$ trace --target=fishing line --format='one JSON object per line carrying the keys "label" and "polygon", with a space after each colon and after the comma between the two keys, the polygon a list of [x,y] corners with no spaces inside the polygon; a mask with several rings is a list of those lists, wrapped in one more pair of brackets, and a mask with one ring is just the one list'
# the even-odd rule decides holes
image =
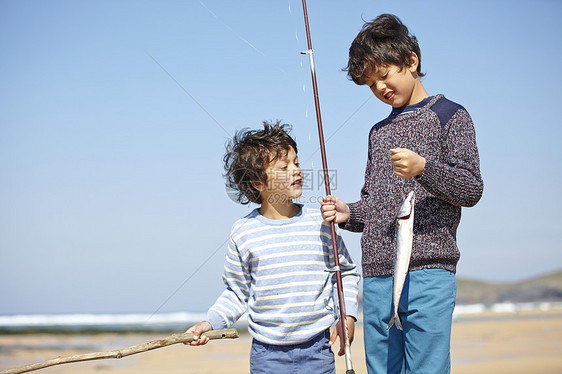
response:
{"label": "fishing line", "polygon": [[294,21],[293,26],[294,24],[295,37],[295,39],[298,43],[299,42],[298,31],[300,28],[300,24],[299,26],[296,20],[293,16],[291,5],[291,4],[290,0],[288,3],[288,7],[289,13],[291,17]]}
{"label": "fishing line", "polygon": [[[331,135],[326,138],[325,141],[327,143],[352,119],[361,109],[364,105],[365,105],[371,100],[373,96],[371,95],[347,118],[339,127],[338,126]],[[309,156],[312,157],[315,155],[320,151],[320,147],[319,147]]]}
{"label": "fishing line", "polygon": [[[154,56],[147,52],[147,54],[173,82],[201,108],[223,131],[229,138],[233,137],[204,106],[186,89]],[[228,238],[207,257],[167,298],[162,303],[150,316],[148,319],[149,320],[155,315],[181,290],[215,255],[231,238]],[[242,37],[234,31],[234,29],[227,24],[221,21],[217,15],[200,0],[198,0],[199,4],[205,9],[218,21],[228,29],[242,41],[264,57],[268,57],[259,49],[246,39]],[[297,41],[299,40],[297,31],[295,33],[295,37]],[[289,2],[289,13],[292,15],[291,7]],[[303,91],[306,91],[304,83],[303,84]],[[279,70],[284,73],[286,72],[280,68]],[[302,57],[301,59],[301,70],[302,68]],[[297,30],[295,26],[295,31]]]}
{"label": "fishing line", "polygon": [[[198,0],[199,4],[211,14],[219,23],[225,27],[234,35],[243,42],[265,58],[269,60],[268,56],[253,44],[245,38],[243,37],[238,33],[231,27],[226,23],[219,18],[217,14],[216,14],[210,9],[200,0]],[[278,67],[279,71],[280,71],[284,74],[287,74],[282,68]]]}
{"label": "fishing line", "polygon": [[[179,287],[171,294],[165,300],[150,316],[147,321],[147,322],[163,308],[185,285],[192,277],[200,271],[221,248],[227,243],[229,239],[226,239],[201,265],[183,281]],[[189,96],[215,123],[219,126],[228,137],[232,137],[230,133],[213,117],[211,113],[196,100],[194,96],[189,93],[167,70],[149,53],[147,53],[150,58],[167,74],[169,78],[177,84],[183,92]]]}
{"label": "fishing line", "polygon": [[[230,133],[219,122],[179,81],[153,56],[147,52],[147,54],[174,83],[194,102],[219,126],[228,137],[232,137]],[[227,239],[208,257],[180,284],[150,316],[149,320],[156,314],[183,288],[211,259],[231,238]],[[372,97],[372,96],[364,102],[326,139],[329,140],[337,134],[351,119]],[[229,25],[221,21],[221,23],[236,35],[242,41],[264,57],[267,58],[265,54],[246,39],[237,34]],[[219,17],[200,0],[198,1],[200,5],[210,13],[215,19],[219,20]],[[300,66],[304,76],[303,60],[301,55]],[[303,77],[303,93],[306,93],[306,84]],[[295,39],[299,42],[298,32],[295,27]],[[312,154],[309,159],[321,150],[318,147]],[[290,3],[289,1],[289,14],[293,16]],[[308,119],[308,103],[305,114]],[[279,68],[279,70],[285,73],[284,69]],[[312,159],[312,168],[315,167]]]}
{"label": "fishing line", "polygon": [[230,238],[222,243],[204,262],[200,264],[198,268],[193,271],[181,284],[171,295],[167,298],[165,300],[150,316],[147,321],[148,321],[155,315],[180,291],[190,279],[202,269],[219,250],[228,242]]}
{"label": "fishing line", "polygon": [[[266,57],[266,55],[246,39],[241,36],[237,33],[236,33],[234,29],[227,24],[221,21],[220,23],[230,30],[234,35],[264,57]],[[220,21],[218,16],[211,10],[201,1],[199,0],[200,5],[206,9],[213,17],[217,19],[217,21]]]}
{"label": "fishing line", "polygon": [[[184,287],[190,279],[194,276],[210,261],[212,257],[214,257],[219,250],[222,249],[225,244],[230,240],[230,236],[226,240],[217,247],[213,253],[209,256],[200,264],[198,268],[193,271],[176,289],[150,316],[147,321],[148,321],[155,315]],[[242,228],[249,222],[245,222],[240,225],[240,228]]]}
{"label": "fishing line", "polygon": [[195,97],[188,92],[166,69],[149,53],[147,52],[148,56],[173,80],[180,88],[183,92],[189,96],[211,119],[223,130],[228,137],[232,137],[230,133],[212,116],[210,112],[205,109],[195,98]]}
{"label": "fishing line", "polygon": [[[232,138],[232,136],[206,108],[198,102],[196,98],[188,92],[178,80],[158,61],[149,53],[146,54],[165,72],[168,77],[178,85],[182,91],[186,94],[218,125],[229,138]],[[149,320],[163,308],[188,282],[192,277],[200,271],[221,248],[228,242],[229,238],[224,241],[201,265],[180,284],[172,294],[168,296],[165,300],[152,314],[149,318]],[[267,59],[268,57],[262,51],[249,41],[241,36],[231,27],[226,23],[220,20],[217,14],[216,14],[200,0],[198,0],[199,4],[205,9],[221,24],[231,31],[237,38],[241,40],[255,51]],[[278,68],[282,73],[287,74],[282,68]],[[298,35],[296,35],[296,39],[298,40]],[[291,12],[290,7],[289,10]]]}

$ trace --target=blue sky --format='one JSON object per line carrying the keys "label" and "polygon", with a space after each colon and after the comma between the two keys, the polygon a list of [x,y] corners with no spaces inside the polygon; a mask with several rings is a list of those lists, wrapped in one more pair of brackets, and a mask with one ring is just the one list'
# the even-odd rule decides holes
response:
{"label": "blue sky", "polygon": [[[222,176],[222,159],[225,141],[239,128],[260,126],[261,121],[280,119],[292,125],[303,168],[315,175],[321,168],[308,58],[299,53],[307,48],[301,1],[1,1],[0,6],[0,259],[0,314],[29,313],[205,311],[222,290],[221,271],[231,223],[253,208],[233,203],[226,194]],[[372,96],[368,89],[349,82],[341,69],[346,65],[348,47],[364,22],[382,13],[396,13],[419,39],[425,76],[422,81],[430,94],[442,93],[467,108],[475,123],[485,186],[484,196],[475,208],[465,209],[457,237],[462,255],[458,268],[459,277],[508,282],[520,280],[561,269],[560,164],[562,82],[557,64],[562,58],[562,4],[557,1],[404,1],[398,2],[309,0],[308,8],[329,166],[338,175],[333,192],[349,202],[357,200],[363,181],[369,128],[391,110]],[[303,201],[316,207],[323,190],[314,177],[310,189],[304,192]],[[359,235],[343,232],[355,261],[360,261]]]}

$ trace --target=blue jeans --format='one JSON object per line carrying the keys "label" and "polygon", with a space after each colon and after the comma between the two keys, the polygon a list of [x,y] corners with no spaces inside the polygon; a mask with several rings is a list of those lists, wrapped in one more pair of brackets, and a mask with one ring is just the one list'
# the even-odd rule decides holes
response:
{"label": "blue jeans", "polygon": [[326,330],[325,332],[304,343],[293,345],[272,345],[253,340],[250,357],[250,374],[335,374],[335,362],[334,355],[329,344],[330,331]]}
{"label": "blue jeans", "polygon": [[368,374],[407,373],[425,374],[430,373],[441,374],[450,372],[450,341],[452,317],[456,296],[456,282],[454,274],[442,269],[425,269],[408,273],[399,304],[399,315],[402,321],[403,331],[398,330],[394,325],[387,331],[387,325],[392,314],[392,276],[368,277],[364,279],[363,296],[365,348]]}

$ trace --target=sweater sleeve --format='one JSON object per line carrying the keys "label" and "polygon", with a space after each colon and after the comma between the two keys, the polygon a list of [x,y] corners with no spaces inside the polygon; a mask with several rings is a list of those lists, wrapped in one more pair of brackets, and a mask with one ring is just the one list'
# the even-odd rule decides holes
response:
{"label": "sweater sleeve", "polygon": [[424,172],[421,176],[415,177],[424,188],[437,197],[453,205],[469,207],[474,206],[481,198],[483,191],[483,183],[479,166],[479,159],[474,126],[470,115],[463,109],[459,109],[451,118],[444,128],[445,133],[442,140],[444,157],[442,161],[427,158]]}
{"label": "sweater sleeve", "polygon": [[220,329],[228,328],[234,324],[246,311],[250,292],[250,286],[251,280],[248,267],[243,257],[238,250],[236,243],[231,239],[228,248],[224,267],[223,278],[226,288],[209,310],[207,314],[207,320],[215,330]]}

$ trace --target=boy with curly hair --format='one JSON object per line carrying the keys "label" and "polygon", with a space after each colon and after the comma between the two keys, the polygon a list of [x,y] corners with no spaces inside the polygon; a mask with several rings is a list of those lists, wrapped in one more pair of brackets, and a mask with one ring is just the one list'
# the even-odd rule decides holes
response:
{"label": "boy with curly hair", "polygon": [[[250,333],[253,339],[250,357],[251,374],[287,373],[298,367],[301,372],[335,374],[335,362],[331,347],[339,334],[339,322],[331,336],[329,330],[338,318],[334,296],[335,280],[329,270],[333,263],[333,254],[330,227],[322,218],[320,211],[294,202],[302,193],[303,173],[299,165],[296,144],[288,133],[288,125],[264,123],[263,130],[244,130],[237,133],[228,146],[224,160],[228,186],[238,191],[238,199],[242,204],[255,203],[261,205],[233,224],[222,278],[227,287],[208,312],[206,320],[189,328],[186,332],[193,332],[195,340],[190,345],[205,345],[209,339],[201,333],[214,329],[223,329],[232,326],[247,310]],[[339,234],[337,238],[343,283],[349,335],[352,340],[357,311],[357,300],[359,275]],[[344,354],[342,346],[338,355]]]}
{"label": "boy with curly hair", "polygon": [[[378,99],[392,107],[391,115],[373,126],[370,132],[365,182],[358,202],[347,204],[335,196],[324,197],[321,209],[325,220],[337,223],[344,229],[362,233],[363,306],[366,359],[369,373],[446,373],[450,371],[450,335],[456,295],[455,271],[460,255],[456,240],[456,231],[461,217],[461,207],[475,206],[483,193],[483,183],[479,168],[479,158],[472,119],[464,108],[440,95],[430,96],[421,82],[421,53],[417,40],[396,16],[384,14],[365,24],[351,45],[347,69],[349,78],[359,85],[367,85]],[[404,331],[394,328],[386,329],[392,314],[392,278],[397,212],[405,196],[413,189],[416,197],[412,252],[408,273],[399,304],[399,314]]]}

